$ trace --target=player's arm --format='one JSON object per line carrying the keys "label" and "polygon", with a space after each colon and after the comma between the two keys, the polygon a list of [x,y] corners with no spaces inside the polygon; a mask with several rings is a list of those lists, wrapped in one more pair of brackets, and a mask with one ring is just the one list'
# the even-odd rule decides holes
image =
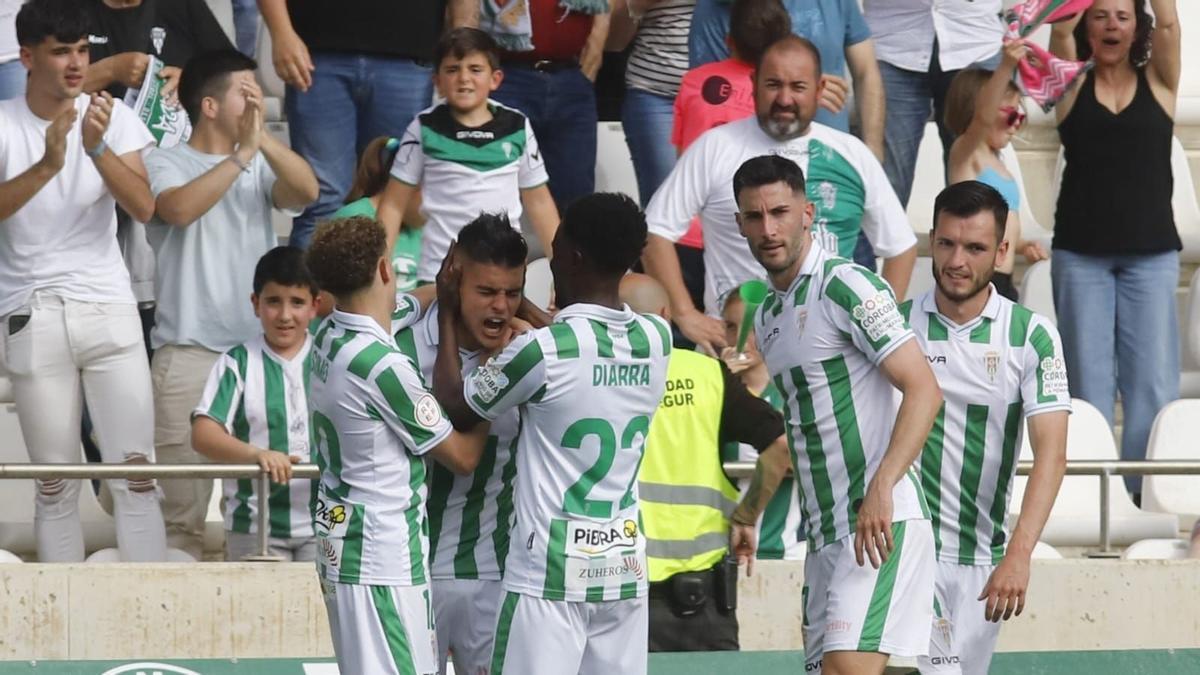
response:
{"label": "player's arm", "polygon": [[191,429],[192,446],[196,451],[210,460],[220,463],[243,464],[257,464],[270,475],[272,482],[285,483],[291,479],[292,473],[291,465],[299,463],[300,459],[285,452],[255,447],[231,435],[222,424],[211,418],[203,415],[195,415],[192,420]]}
{"label": "player's arm", "polygon": [[993,572],[978,599],[986,602],[985,615],[990,621],[997,622],[1022,613],[1030,576],[1031,557],[1052,509],[1066,469],[1066,446],[1069,411],[1055,410],[1027,417],[1030,443],[1035,458],[1020,509],[1020,515],[1008,543],[1004,558]]}
{"label": "player's arm", "polygon": [[543,184],[536,187],[521,190],[521,199],[534,231],[542,246],[545,256],[549,259],[552,254],[552,243],[560,221],[558,211],[547,184]]}
{"label": "player's arm", "polygon": [[449,311],[445,305],[439,303],[439,341],[433,376],[433,393],[446,412],[455,429],[468,431],[475,428],[484,418],[471,408],[466,399],[462,374],[462,365],[456,333],[456,325],[457,311]]}
{"label": "player's arm", "polygon": [[905,298],[917,257],[917,249],[915,245],[910,248],[896,255],[884,259],[880,275],[892,288],[897,298]]}
{"label": "player's arm", "polygon": [[485,447],[490,424],[479,424],[469,432],[461,432],[453,429],[448,436],[428,452],[438,462],[458,475],[469,475],[475,470],[481,460]]}

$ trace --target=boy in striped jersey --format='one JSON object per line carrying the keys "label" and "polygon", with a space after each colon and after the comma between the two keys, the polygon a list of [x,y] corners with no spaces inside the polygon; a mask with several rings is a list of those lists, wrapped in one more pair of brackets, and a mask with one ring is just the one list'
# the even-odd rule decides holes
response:
{"label": "boy in striped jersey", "polygon": [[[312,480],[291,480],[291,464],[310,461],[306,388],[310,344],[307,326],[315,311],[317,291],[298,248],[278,247],[265,254],[256,264],[251,302],[262,327],[262,334],[224,353],[211,370],[201,400],[193,413],[191,438],[195,450],[214,462],[256,463],[271,474],[273,484],[269,497],[269,553],[290,561],[315,561],[316,547],[311,518]],[[227,560],[236,561],[258,552],[256,481],[249,479],[223,480]]]}
{"label": "boy in striped jersey", "polygon": [[460,310],[454,265],[439,283],[440,337],[434,388],[456,427],[465,429],[519,407],[522,423],[517,446],[516,523],[504,570],[504,596],[497,623],[491,673],[531,675],[570,673],[638,675],[647,671],[647,581],[644,537],[639,524],[637,474],[650,421],[662,397],[671,342],[668,324],[659,317],[637,315],[619,301],[619,281],[641,254],[647,236],[644,217],[634,202],[622,194],[593,194],[569,207],[553,241],[552,269],[560,311],[550,326],[520,335],[502,353],[464,379],[454,323]]}
{"label": "boy in striped jersey", "polygon": [[[805,197],[804,175],[795,162],[775,154],[748,159],[735,174],[733,183],[738,202],[737,220],[754,256],[766,270],[773,290],[755,316],[756,341],[776,386],[785,396],[784,417],[789,429],[793,463],[809,545],[802,596],[805,637],[806,671],[837,675],[882,674],[889,655],[915,656],[927,653],[933,609],[934,559],[933,535],[920,485],[911,470],[941,404],[941,395],[932,372],[898,309],[890,287],[872,272],[822,250],[810,236],[814,207]],[[763,453],[751,487],[733,517],[732,548],[745,560],[753,556],[756,543],[755,521],[778,484],[778,471],[764,471],[774,460]],[[903,395],[898,407],[895,400],[896,389]]]}
{"label": "boy in striped jersey", "polygon": [[[919,338],[946,398],[922,453],[920,469],[933,523],[937,551],[935,619],[929,657],[920,660],[921,673],[985,675],[999,634],[999,621],[1021,613],[1029,579],[1031,554],[1048,517],[1064,473],[1068,415],[1071,405],[1059,336],[1051,322],[1000,295],[990,281],[1009,244],[1003,240],[1008,208],[1000,193],[983,183],[968,181],[948,187],[936,198],[931,236],[935,288],[900,307]],[[1021,442],[1022,418],[1027,422],[1035,461],[1016,526],[1010,539],[1005,519]]]}
{"label": "boy in striped jersey", "polygon": [[[512,408],[493,421],[487,441],[488,448],[474,474],[458,476],[439,465],[430,466],[428,513],[433,608],[437,622],[440,673],[446,673],[447,653],[452,653],[456,673],[486,673],[489,667],[497,615],[503,595],[501,584],[513,515],[513,482],[516,471],[515,449],[520,422],[518,410]],[[522,301],[527,245],[521,234],[512,228],[505,214],[483,214],[460,230],[454,250],[461,270],[459,319],[454,325],[465,376],[507,345],[510,338],[509,324]],[[439,339],[439,305],[435,303],[421,315],[410,311],[393,324],[398,348],[410,357],[427,383],[432,380]]]}
{"label": "boy in striped jersey", "polygon": [[395,302],[395,277],[383,228],[371,218],[353,217],[319,225],[306,258],[317,284],[335,297],[337,305],[313,338],[310,385],[311,437],[322,472],[313,514],[318,542],[318,568],[339,666],[342,673],[429,674],[437,672],[437,646],[428,580],[428,538],[425,528],[425,454],[461,475],[473,471],[481,458],[486,425],[469,437],[453,430],[410,360],[397,348],[390,330]]}

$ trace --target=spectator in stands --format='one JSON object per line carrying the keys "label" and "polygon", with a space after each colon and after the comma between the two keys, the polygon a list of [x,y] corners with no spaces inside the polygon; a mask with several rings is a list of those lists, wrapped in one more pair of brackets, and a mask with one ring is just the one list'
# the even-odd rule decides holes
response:
{"label": "spectator in stands", "polygon": [[[317,553],[310,506],[315,480],[292,478],[292,465],[312,461],[309,442],[306,371],[311,340],[306,327],[315,314],[317,289],[298,249],[280,246],[271,250],[259,260],[253,274],[253,294],[250,301],[263,332],[225,352],[214,364],[191,421],[191,440],[195,450],[214,462],[256,464],[270,475],[273,484],[269,498],[269,553],[289,561],[314,561]],[[234,562],[260,553],[254,480],[223,480],[226,560]]]}
{"label": "spectator in stands", "polygon": [[884,169],[902,205],[908,205],[919,147],[932,111],[945,153],[949,152],[954,136],[944,123],[946,94],[955,73],[972,65],[995,68],[1004,30],[1000,17],[1002,0],[976,0],[972,2],[938,2],[934,0],[863,0],[864,14],[875,41],[877,58],[886,96],[885,149]]}
{"label": "spectator in stands", "polygon": [[[1112,424],[1116,395],[1119,389],[1124,415],[1121,449],[1122,459],[1143,459],[1151,425],[1161,407],[1179,397],[1179,352],[1175,294],[1178,283],[1180,239],[1173,220],[1171,151],[1181,66],[1180,29],[1174,0],[1151,0],[1152,19],[1143,0],[1097,0],[1081,18],[1053,26],[1051,49],[1059,57],[1094,61],[1094,67],[1058,105],[1056,113],[1066,161],[1056,210],[1052,270],[1053,291],[1072,395],[1094,404]],[[1126,476],[1126,484],[1140,501],[1140,477]]]}
{"label": "spectator in stands", "polygon": [[[812,121],[822,92],[820,56],[812,42],[792,34],[771,46],[760,59],[753,78],[756,116],[717,127],[705,133],[685,152],[646,210],[650,235],[644,258],[647,272],[664,284],[671,296],[673,317],[683,334],[706,349],[725,346],[723,326],[717,318],[720,298],[747,280],[764,276],[762,269],[752,256],[736,226],[731,178],[743,161],[758,155],[780,154],[798,161],[807,175],[808,198],[817,210],[812,235],[826,251],[846,257],[852,256],[860,232],[865,232],[876,250],[886,258],[882,275],[901,298],[905,294],[916,253],[914,233],[875,156],[859,139]],[[705,309],[711,316],[704,316],[692,303],[681,278],[673,243],[685,233],[692,216],[699,212],[704,229],[706,274]]]}
{"label": "spectator in stands", "polygon": [[244,54],[253,58],[257,48],[259,26],[261,17],[255,0],[231,0],[235,37],[236,48]]}
{"label": "spectator in stands", "polygon": [[[752,395],[721,361],[690,350],[675,349],[669,356],[666,393],[652,420],[639,473],[639,490],[649,572],[649,651],[715,651],[739,649],[736,609],[736,566],[728,557],[729,517],[739,498],[737,486],[723,471],[721,447],[727,443],[747,443],[766,456],[789,458],[782,416],[766,402]],[[620,298],[637,313],[653,313],[669,319],[669,300],[663,287],[651,277],[633,273],[621,279]]]}
{"label": "spectator in stands", "polygon": [[201,52],[222,49],[232,49],[233,45],[204,0],[101,0],[96,2],[95,19],[91,36],[92,62],[85,85],[85,91],[92,92],[106,90],[115,97],[125,97],[127,89],[141,88],[152,55],[166,64],[158,76],[166,81],[163,88],[163,96],[170,96],[177,88],[182,68],[192,57]]}
{"label": "spectator in stands", "polygon": [[350,2],[289,2],[285,0],[258,0],[259,10],[272,38],[272,57],[277,74],[287,85],[285,104],[291,147],[313,167],[320,184],[320,198],[295,219],[289,244],[306,249],[317,221],[327,219],[338,209],[351,187],[357,158],[371,138],[399,133],[432,101],[432,70],[429,64],[446,15],[452,27],[476,24],[480,0],[354,0]]}
{"label": "spectator in stands", "polygon": [[560,219],[547,184],[546,166],[529,120],[521,112],[492,102],[489,97],[506,75],[499,70],[499,52],[496,42],[483,30],[461,27],[446,34],[437,45],[435,59],[437,91],[447,100],[417,115],[404,134],[379,206],[378,219],[394,242],[417,188],[421,188],[422,212],[428,218],[423,230],[418,280],[431,283],[459,230],[482,212],[506,211],[510,222],[518,229],[523,206],[544,249],[548,252]]}
{"label": "spectator in stands", "polygon": [[19,46],[16,35],[15,26],[16,15],[22,4],[23,0],[0,0],[0,101],[23,94],[25,87],[26,71],[19,59]]}
{"label": "spectator in stands", "polygon": [[[254,77],[255,61],[232,49],[200,54],[187,63],[180,85],[180,98],[195,126],[188,143],[152,151],[147,159],[156,212],[147,234],[157,256],[156,294],[158,301],[153,339],[152,377],[155,395],[155,444],[160,462],[187,463],[201,461],[188,441],[191,414],[198,404],[209,372],[222,353],[253,337],[259,325],[246,300],[252,293],[251,280],[257,261],[277,243],[271,220],[272,207],[296,214],[317,197],[317,179],[304,160],[264,130],[262,93]],[[163,481],[163,510],[170,544],[201,559],[204,523],[212,488],[211,479]]]}
{"label": "spectator in stands", "polygon": [[1021,194],[1017,180],[1009,173],[1000,156],[1001,150],[1009,144],[1025,119],[1019,90],[1013,79],[1013,71],[1029,49],[1019,40],[1006,44],[999,68],[994,71],[969,67],[956,75],[946,95],[946,125],[957,137],[951,146],[947,171],[949,183],[977,180],[993,187],[1004,196],[1009,209],[1004,239],[1008,242],[1007,251],[1002,251],[992,282],[999,293],[1010,300],[1017,301],[1017,290],[1011,281],[1015,258],[1019,252],[1031,263],[1048,257],[1039,243],[1021,240],[1019,211]]}
{"label": "spectator in stands", "polygon": [[[610,21],[607,2],[591,0],[531,0],[505,3],[498,0],[484,0],[480,25],[494,37],[505,51],[501,59],[505,77],[494,97],[498,102],[525,113],[540,141],[550,182],[549,187],[560,213],[577,198],[594,192],[598,118],[594,83],[600,68]],[[544,250],[550,251],[547,239]]]}
{"label": "spectator in stands", "polygon": [[[22,64],[29,72],[26,95],[0,102],[0,316],[4,317],[6,365],[11,377],[22,434],[33,462],[74,464],[80,460],[79,431],[83,393],[88,394],[97,438],[106,463],[147,463],[153,460],[151,383],[134,299],[116,240],[116,204],[142,220],[150,218],[154,206],[140,152],[154,144],[152,136],[128,108],[106,94],[89,96],[82,93],[89,62],[89,6],[80,0],[34,0],[22,6],[16,22]],[[115,507],[117,541],[123,560],[150,561],[165,560],[165,536],[154,480],[108,480]],[[84,545],[78,510],[79,480],[36,480],[35,527],[40,561],[83,561]]]}
{"label": "spectator in stands", "polygon": [[[344,205],[334,213],[334,218],[346,218],[360,215],[375,219],[389,176],[389,172],[401,143],[398,138],[386,136],[381,136],[372,140],[364,149],[359,161],[352,187]],[[420,193],[415,191],[408,205],[392,251],[392,259],[396,277],[397,292],[407,292],[417,286],[417,272],[420,259],[423,218],[420,214]]]}

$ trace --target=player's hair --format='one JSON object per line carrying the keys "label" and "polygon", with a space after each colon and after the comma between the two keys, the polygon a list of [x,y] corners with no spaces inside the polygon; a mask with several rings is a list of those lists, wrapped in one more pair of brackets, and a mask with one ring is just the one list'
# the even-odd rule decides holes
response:
{"label": "player's hair", "polygon": [[644,214],[635,201],[625,194],[608,192],[590,194],[575,201],[566,210],[561,221],[560,230],[580,251],[596,270],[620,276],[626,273],[638,260],[647,242],[648,232]]}
{"label": "player's hair", "polygon": [[494,264],[509,268],[523,267],[528,254],[528,246],[523,236],[516,230],[512,228],[507,213],[481,213],[478,217],[465,226],[458,234],[456,249],[475,263]]}
{"label": "player's hair", "polygon": [[200,108],[204,98],[222,96],[227,92],[231,80],[230,75],[236,72],[257,70],[257,64],[255,60],[233,49],[222,49],[202,52],[193,56],[186,64],[181,75],[178,90],[179,99],[194,126],[200,123],[201,116]]}
{"label": "player's hair", "polygon": [[314,297],[318,294],[319,289],[306,265],[304,251],[290,246],[279,246],[270,250],[260,258],[256,265],[253,280],[253,291],[256,295],[260,294],[267,283],[272,282],[283,286],[308,288]]}
{"label": "player's hair", "polygon": [[16,16],[15,25],[18,42],[20,46],[31,48],[52,37],[63,43],[74,43],[88,36],[93,23],[92,2],[81,0],[31,0],[22,5]]}
{"label": "player's hair", "polygon": [[[963,70],[954,76],[945,98],[944,124],[956,135],[962,135],[967,131],[975,114],[975,107],[980,92],[995,72],[988,69],[972,67]],[[1020,91],[1014,81],[1009,80],[1006,87],[1006,92],[1020,95]]]}
{"label": "player's hair", "polygon": [[318,225],[306,255],[307,266],[318,286],[338,297],[347,297],[370,286],[374,279],[377,263],[386,253],[386,235],[382,226],[373,219],[363,216],[354,216],[329,220]]}
{"label": "player's hair", "polygon": [[757,64],[768,47],[779,40],[791,34],[791,19],[780,0],[734,0],[730,12],[730,22],[729,37],[739,58],[748,63]]}
{"label": "player's hair", "polygon": [[390,170],[399,147],[399,139],[387,136],[380,136],[371,140],[364,149],[358,163],[353,184],[344,203],[350,203],[365,197],[373,197],[383,191],[387,184]]}
{"label": "player's hair", "polygon": [[[1132,0],[1135,18],[1135,28],[1134,37],[1130,48],[1129,61],[1136,68],[1143,67],[1149,63],[1152,50],[1152,40],[1155,22],[1154,18],[1147,9],[1145,0]],[[1091,8],[1084,10],[1084,16],[1077,24],[1073,32],[1076,49],[1076,59],[1086,61],[1092,57],[1092,51],[1088,36],[1087,16]]]}
{"label": "player's hair", "polygon": [[1009,210],[1006,200],[994,187],[978,181],[972,180],[953,184],[942,190],[935,199],[933,221],[933,228],[936,232],[940,214],[944,212],[960,218],[967,218],[986,211],[993,214],[996,225],[997,245],[1004,238]]}
{"label": "player's hair", "polygon": [[733,193],[736,201],[743,189],[765,186],[780,182],[785,183],[796,194],[805,195],[805,177],[801,168],[793,161],[778,155],[761,155],[745,161],[733,175]]}
{"label": "player's hair", "polygon": [[439,69],[444,59],[451,56],[457,59],[463,59],[471,53],[480,53],[486,56],[490,67],[494,70],[500,67],[500,49],[496,41],[486,32],[476,28],[460,27],[452,30],[445,34],[437,43],[434,54],[435,71]]}
{"label": "player's hair", "polygon": [[814,43],[803,37],[793,34],[788,34],[767,46],[755,62],[756,78],[767,55],[776,50],[784,50],[788,51],[799,50],[808,52],[814,61],[815,69],[819,75],[822,71],[822,62],[819,50]]}

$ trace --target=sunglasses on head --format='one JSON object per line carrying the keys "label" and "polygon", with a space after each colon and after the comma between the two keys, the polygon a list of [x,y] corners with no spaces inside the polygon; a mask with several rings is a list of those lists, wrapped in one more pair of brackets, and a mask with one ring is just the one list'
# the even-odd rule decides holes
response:
{"label": "sunglasses on head", "polygon": [[1006,123],[1008,127],[1019,126],[1023,124],[1026,118],[1026,114],[1018,108],[1009,106],[999,108],[1000,112],[1004,113],[1006,117]]}

